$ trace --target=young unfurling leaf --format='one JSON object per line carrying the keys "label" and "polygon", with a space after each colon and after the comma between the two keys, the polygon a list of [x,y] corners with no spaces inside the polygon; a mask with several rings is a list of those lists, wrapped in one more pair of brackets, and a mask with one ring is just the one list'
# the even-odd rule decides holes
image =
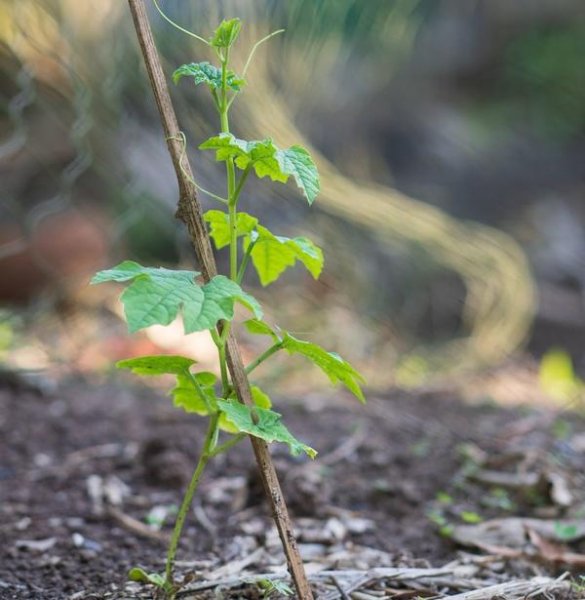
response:
{"label": "young unfurling leaf", "polygon": [[225,20],[218,26],[210,40],[210,44],[215,47],[224,49],[230,47],[234,43],[238,36],[242,26],[242,21],[238,18],[234,18],[229,20]]}
{"label": "young unfurling leaf", "polygon": [[205,285],[199,285],[194,279],[200,274],[196,272],[144,267],[132,261],[125,261],[116,267],[97,273],[92,280],[94,284],[109,281],[123,282],[133,280],[121,296],[129,328],[133,332],[155,324],[169,325],[182,311],[185,334],[212,329],[221,320],[231,321],[234,316],[234,304],[240,302],[250,309],[256,316],[261,316],[262,312],[259,304],[253,297],[242,290],[239,285],[224,276],[218,275]]}
{"label": "young unfurling leaf", "polygon": [[286,183],[292,175],[310,205],[319,193],[320,187],[318,171],[308,151],[300,146],[296,145],[284,150],[279,150],[271,139],[248,141],[239,139],[230,133],[222,133],[208,139],[199,146],[200,150],[216,150],[216,160],[223,161],[233,158],[237,167],[243,170],[247,168],[253,168],[258,178],[269,177],[274,181]]}
{"label": "young unfurling leaf", "polygon": [[217,405],[221,411],[238,432],[246,433],[262,439],[269,443],[276,441],[288,444],[293,455],[297,455],[303,452],[312,458],[316,457],[317,451],[296,439],[282,423],[280,414],[274,411],[257,407],[253,414],[249,407],[237,402],[220,400]]}

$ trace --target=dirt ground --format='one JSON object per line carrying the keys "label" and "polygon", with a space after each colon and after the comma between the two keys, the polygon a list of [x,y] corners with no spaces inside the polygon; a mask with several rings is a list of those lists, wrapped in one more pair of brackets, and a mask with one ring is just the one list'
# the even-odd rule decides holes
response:
{"label": "dirt ground", "polygon": [[[283,446],[275,446],[273,453],[290,509],[299,531],[299,541],[305,560],[316,564],[322,556],[337,554],[337,566],[344,561],[358,568],[369,556],[370,566],[438,567],[466,557],[468,564],[491,555],[490,569],[502,581],[508,576],[557,576],[568,569],[575,583],[563,597],[580,598],[579,573],[584,573],[585,531],[585,424],[576,414],[521,408],[508,410],[489,403],[471,406],[444,392],[415,395],[397,392],[372,396],[364,407],[338,392],[330,396],[275,401],[291,431],[320,452],[316,462],[290,457]],[[0,391],[0,599],[115,598],[153,597],[148,589],[123,594],[126,572],[134,565],[161,572],[164,563],[165,541],[173,521],[172,511],[178,504],[196,458],[205,423],[174,409],[164,394],[120,380],[107,384],[67,381],[48,394],[3,380]],[[261,570],[261,549],[275,548],[272,558],[278,562],[278,546],[257,477],[248,440],[212,465],[204,480],[180,548],[179,571],[197,580],[198,572],[228,567],[226,573]],[[530,517],[553,524],[556,540],[544,540],[536,526],[525,526],[522,547],[484,536],[482,521],[507,517]],[[234,597],[255,597],[250,590]]]}

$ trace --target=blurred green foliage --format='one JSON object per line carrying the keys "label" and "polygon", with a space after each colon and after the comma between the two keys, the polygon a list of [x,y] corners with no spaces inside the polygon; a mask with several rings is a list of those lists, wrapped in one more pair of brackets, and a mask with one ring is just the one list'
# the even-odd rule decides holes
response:
{"label": "blurred green foliage", "polygon": [[585,132],[585,23],[576,23],[572,25],[535,27],[509,39],[497,60],[500,64],[491,92],[480,100],[477,117],[487,131],[494,128],[501,130],[506,128],[529,131],[552,141],[565,142]]}

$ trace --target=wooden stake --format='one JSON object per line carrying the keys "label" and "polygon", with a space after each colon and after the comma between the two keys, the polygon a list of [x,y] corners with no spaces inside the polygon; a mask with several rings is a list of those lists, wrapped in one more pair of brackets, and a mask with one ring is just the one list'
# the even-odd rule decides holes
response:
{"label": "wooden stake", "polygon": [[[217,272],[214,256],[193,181],[193,174],[187,159],[183,155],[183,144],[181,134],[153,37],[145,6],[144,0],[128,0],[136,31],[158,109],[168,147],[178,182],[180,195],[176,215],[187,227],[204,279],[208,282]],[[287,559],[288,567],[300,600],[312,600],[313,596],[296,542],[291,522],[275,469],[266,442],[250,435],[251,441],[265,490]],[[240,401],[250,406],[254,406],[247,377],[235,337],[230,333],[227,342],[227,360],[234,388]]]}

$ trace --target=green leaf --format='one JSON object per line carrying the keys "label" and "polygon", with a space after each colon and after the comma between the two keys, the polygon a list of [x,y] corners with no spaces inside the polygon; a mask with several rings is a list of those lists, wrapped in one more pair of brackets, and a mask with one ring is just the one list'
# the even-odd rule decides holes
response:
{"label": "green leaf", "polygon": [[[237,301],[245,306],[258,318],[262,318],[262,310],[260,305],[256,299],[248,293],[244,292],[238,284],[223,275],[217,275],[207,284],[203,286],[204,296],[204,302],[201,310],[201,314],[193,325],[194,328],[198,323],[203,322],[208,326],[202,327],[203,330],[213,328],[219,319],[228,320],[232,320],[234,315],[234,303]],[[217,314],[225,315],[216,319]],[[200,329],[191,329],[191,331],[196,331]],[[185,326],[187,329],[187,320]]]}
{"label": "green leaf", "polygon": [[290,238],[274,235],[267,229],[259,225],[255,228],[258,234],[251,252],[252,262],[258,274],[261,284],[265,286],[275,281],[289,267],[294,266],[297,260],[303,263],[315,279],[319,278],[323,265],[323,254],[320,248],[304,237]]}
{"label": "green leaf", "polygon": [[158,355],[154,356],[146,356],[122,360],[116,363],[116,368],[131,370],[134,374],[153,376],[167,374],[178,374],[186,372],[196,361],[187,357],[171,355]]}
{"label": "green leaf", "polygon": [[[262,285],[266,286],[276,280],[287,267],[294,266],[297,260],[303,263],[316,280],[319,276],[322,270],[324,260],[322,250],[307,238],[303,237],[290,238],[274,235],[266,228],[258,224],[258,219],[244,212],[238,212],[236,224],[238,237],[247,236],[244,245],[246,249],[253,239],[254,245],[251,252],[252,261],[261,281]],[[217,210],[210,210],[205,213],[204,218],[210,225],[210,235],[214,241],[217,248],[220,249],[230,244],[229,218],[225,212]]]}
{"label": "green leaf", "polygon": [[571,356],[564,350],[557,348],[552,348],[545,353],[541,360],[539,368],[539,381],[542,388],[548,395],[557,400],[566,402],[577,398],[580,392],[585,387],[584,383],[575,373]]}
{"label": "green leaf", "polygon": [[154,376],[168,374],[176,375],[177,381],[175,387],[170,391],[175,406],[183,409],[187,412],[206,416],[210,412],[209,408],[215,411],[216,405],[215,385],[218,378],[212,373],[208,372],[190,373],[190,367],[197,361],[181,356],[174,356],[160,355],[158,356],[147,356],[119,361],[116,365],[119,368],[128,369],[139,375]]}
{"label": "green leaf", "polygon": [[280,344],[280,348],[286,350],[291,354],[299,354],[310,360],[325,373],[333,384],[341,383],[355,395],[362,402],[366,401],[360,386],[365,381],[362,375],[349,363],[343,359],[336,353],[327,351],[318,345],[313,343],[298,339],[286,331],[274,329],[263,321],[253,319],[244,322],[244,325],[250,333],[270,336],[276,344]]}
{"label": "green leaf", "polygon": [[[257,386],[251,386],[251,395],[255,405],[258,407],[265,409],[270,409],[272,405],[270,397],[262,390]],[[234,434],[239,433],[240,430],[233,424],[228,419],[225,413],[221,413],[219,421],[219,427],[226,432]],[[230,396],[231,401],[238,402],[235,393]]]}
{"label": "green leaf", "polygon": [[318,279],[321,273],[324,263],[324,258],[322,250],[306,237],[295,237],[290,240],[294,245],[298,260],[300,260],[311,274],[314,279]]}
{"label": "green leaf", "polygon": [[[113,281],[118,282],[122,282],[130,280],[142,274],[149,274],[156,276],[167,269],[144,267],[133,261],[125,261],[111,269],[104,270],[95,274],[90,283],[96,284]],[[199,275],[199,272],[183,271],[174,271],[175,274],[184,274],[188,277],[193,278]]]}
{"label": "green leaf", "polygon": [[257,335],[267,335],[271,337],[275,342],[279,342],[280,339],[273,329],[267,324],[263,321],[256,319],[248,319],[243,324],[249,333]]}
{"label": "green leaf", "polygon": [[[170,393],[173,399],[173,404],[178,408],[182,408],[185,412],[201,415],[206,415],[212,410],[216,410],[217,397],[215,391],[215,385],[217,378],[213,373],[205,372],[195,373],[197,374],[183,373],[177,375],[177,383]],[[192,380],[194,379],[200,387],[198,391]],[[200,395],[199,390],[203,396]]]}
{"label": "green leaf", "polygon": [[218,48],[229,48],[234,43],[238,36],[242,26],[242,21],[238,18],[227,20],[225,20],[218,26],[210,40],[211,45]]}
{"label": "green leaf", "polygon": [[293,596],[294,592],[290,586],[285,582],[281,580],[274,580],[267,578],[257,581],[258,586],[263,590],[263,598],[267,598],[271,597],[274,593],[279,594],[285,596]]}
{"label": "green leaf", "polygon": [[340,382],[352,392],[361,402],[365,402],[365,398],[361,389],[360,385],[365,382],[363,376],[346,361],[342,359],[339,355],[333,352],[329,352],[318,345],[313,343],[298,339],[286,332],[282,340],[282,347],[291,354],[299,354],[309,359],[327,375],[333,384]]}
{"label": "green leaf", "polygon": [[216,160],[223,161],[234,159],[236,166],[242,170],[251,167],[259,178],[269,177],[274,181],[287,183],[289,176],[293,176],[298,186],[311,205],[320,191],[320,182],[317,169],[308,151],[302,147],[297,145],[284,150],[279,150],[271,139],[248,141],[239,139],[230,133],[222,133],[208,139],[199,146],[200,150],[216,150]]}
{"label": "green leaf", "polygon": [[[229,245],[230,241],[229,220],[227,213],[219,210],[209,210],[204,215],[204,219],[210,226],[210,235],[214,241],[217,250]],[[238,212],[236,219],[237,236],[240,237],[251,233],[255,228],[258,223],[258,219],[244,212]]]}
{"label": "green leaf", "polygon": [[280,414],[270,410],[258,407],[254,409],[257,419],[257,423],[254,422],[251,409],[241,403],[219,400],[218,407],[226,416],[227,421],[233,425],[238,432],[246,433],[262,439],[269,443],[276,441],[288,444],[293,455],[297,455],[304,452],[313,459],[317,455],[316,451],[295,438],[282,423]]}
{"label": "green leaf", "polygon": [[138,567],[134,567],[129,571],[128,575],[128,579],[132,581],[143,583],[151,584],[164,589],[166,586],[166,582],[164,576],[160,574],[156,573],[148,573],[142,569]]}
{"label": "green leaf", "polygon": [[573,541],[579,537],[579,529],[577,525],[573,523],[563,523],[557,520],[554,524],[554,530],[556,535],[560,540],[569,542]]}
{"label": "green leaf", "polygon": [[272,402],[269,396],[262,390],[257,386],[251,386],[251,392],[254,403],[259,407],[263,408],[268,409],[272,407]]}
{"label": "green leaf", "polygon": [[475,524],[483,522],[483,518],[477,513],[472,511],[462,511],[460,514],[461,519],[466,523]]}
{"label": "green leaf", "polygon": [[131,261],[127,261],[112,269],[100,272],[92,279],[92,283],[101,283],[107,281],[123,282],[133,279],[132,283],[121,296],[129,328],[131,332],[156,324],[169,325],[177,316],[180,310],[183,314],[184,328],[186,334],[213,328],[219,320],[232,320],[234,315],[234,305],[236,301],[248,307],[256,317],[261,318],[262,311],[257,301],[250,295],[246,293],[234,282],[223,276],[219,275],[203,286],[198,285],[194,279],[200,274],[195,272],[144,267]]}
{"label": "green leaf", "polygon": [[307,150],[299,145],[295,145],[286,150],[279,150],[277,156],[282,172],[293,176],[298,186],[301,190],[306,198],[309,204],[312,204],[320,191],[320,180],[316,166]]}
{"label": "green leaf", "polygon": [[288,175],[283,173],[276,157],[278,149],[270,139],[255,141],[240,140],[230,133],[222,133],[217,136],[211,137],[198,147],[203,150],[216,150],[216,160],[223,161],[233,158],[237,167],[243,170],[249,166],[253,167],[256,174],[259,178],[269,176],[272,180],[285,183],[288,179]]}
{"label": "green leaf", "polygon": [[[220,69],[207,62],[184,64],[174,71],[172,78],[175,85],[184,77],[192,77],[196,85],[203,84],[207,84],[211,90],[222,88],[222,74]],[[226,74],[226,83],[228,87],[235,91],[239,91],[245,83],[244,79],[237,76],[232,70],[228,70]]]}

